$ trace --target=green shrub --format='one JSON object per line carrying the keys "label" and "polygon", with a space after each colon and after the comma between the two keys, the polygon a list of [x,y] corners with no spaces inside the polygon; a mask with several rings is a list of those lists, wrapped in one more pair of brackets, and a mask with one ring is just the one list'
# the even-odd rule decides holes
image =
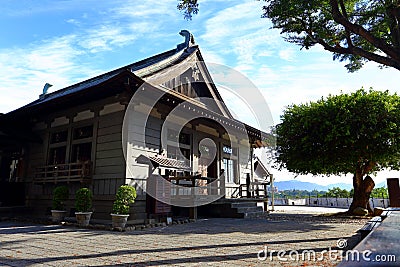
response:
{"label": "green shrub", "polygon": [[64,201],[66,201],[69,197],[69,188],[66,186],[58,186],[53,190],[52,209],[55,210],[65,210],[65,205]]}
{"label": "green shrub", "polygon": [[76,191],[75,200],[75,206],[76,212],[87,212],[91,211],[92,205],[92,192],[87,188],[82,188]]}
{"label": "green shrub", "polygon": [[133,204],[137,196],[137,194],[135,188],[131,186],[127,185],[123,185],[119,187],[119,188],[116,195],[116,200],[114,201],[113,208],[113,213],[116,214],[125,214],[123,215],[129,214],[130,204]]}

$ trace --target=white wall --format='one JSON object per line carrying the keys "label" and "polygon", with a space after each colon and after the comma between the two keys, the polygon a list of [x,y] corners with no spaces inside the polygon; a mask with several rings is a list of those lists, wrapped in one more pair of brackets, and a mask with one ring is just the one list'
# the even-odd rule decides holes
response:
{"label": "white wall", "polygon": [[[311,206],[334,207],[348,208],[352,202],[352,198],[308,198],[298,199],[276,198],[274,202],[275,205],[296,205]],[[370,198],[370,204],[372,208],[377,207],[381,207],[385,208],[389,206],[389,199],[384,199]],[[269,205],[271,205],[271,199],[269,199]]]}

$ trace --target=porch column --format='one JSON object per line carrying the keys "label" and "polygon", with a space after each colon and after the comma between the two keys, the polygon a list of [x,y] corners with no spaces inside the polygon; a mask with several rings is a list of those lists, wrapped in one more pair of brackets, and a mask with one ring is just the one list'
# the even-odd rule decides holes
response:
{"label": "porch column", "polygon": [[399,178],[387,178],[387,184],[389,196],[390,203],[390,207],[400,207],[400,193]]}

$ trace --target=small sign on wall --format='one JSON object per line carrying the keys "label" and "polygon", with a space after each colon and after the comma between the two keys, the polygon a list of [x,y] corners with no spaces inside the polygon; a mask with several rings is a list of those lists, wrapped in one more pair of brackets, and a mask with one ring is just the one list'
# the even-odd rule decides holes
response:
{"label": "small sign on wall", "polygon": [[223,146],[223,152],[227,154],[232,154],[232,148],[227,146]]}

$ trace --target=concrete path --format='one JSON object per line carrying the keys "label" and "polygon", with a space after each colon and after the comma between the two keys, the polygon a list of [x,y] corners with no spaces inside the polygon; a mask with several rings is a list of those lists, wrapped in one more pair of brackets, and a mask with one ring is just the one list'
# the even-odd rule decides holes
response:
{"label": "concrete path", "polygon": [[[279,213],[300,214],[320,214],[333,213],[344,212],[348,210],[349,209],[339,208],[326,207],[310,206],[298,206],[290,205],[292,206],[275,205],[274,209],[274,213]],[[271,209],[271,205],[269,208]]]}
{"label": "concrete path", "polygon": [[167,226],[129,232],[117,232],[82,229],[52,225],[48,226],[6,221],[0,222],[0,266],[303,266],[307,264],[314,266],[336,266],[341,258],[334,255],[330,256],[329,251],[335,250],[337,245],[345,245],[348,239],[364,224],[366,220],[316,217],[310,214],[306,215],[277,212],[272,214],[266,219],[202,219],[192,223]]}

